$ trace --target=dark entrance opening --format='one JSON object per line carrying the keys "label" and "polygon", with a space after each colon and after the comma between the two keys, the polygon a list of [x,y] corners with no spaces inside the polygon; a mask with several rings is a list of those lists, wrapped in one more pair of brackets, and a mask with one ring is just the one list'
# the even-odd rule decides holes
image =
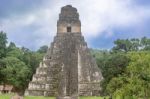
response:
{"label": "dark entrance opening", "polygon": [[67,32],[71,32],[71,27],[67,27]]}

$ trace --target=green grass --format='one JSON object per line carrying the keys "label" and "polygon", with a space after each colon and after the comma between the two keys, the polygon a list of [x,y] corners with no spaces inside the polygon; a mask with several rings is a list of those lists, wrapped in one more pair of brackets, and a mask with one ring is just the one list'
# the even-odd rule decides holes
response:
{"label": "green grass", "polygon": [[14,95],[12,94],[3,94],[1,95],[0,93],[0,99],[12,99],[10,98]]}
{"label": "green grass", "polygon": [[[55,99],[55,97],[50,97],[36,96],[25,96],[24,99]],[[0,99],[12,99],[10,98],[14,95],[12,94],[0,94]],[[105,99],[101,97],[96,97],[92,96],[94,97],[80,97],[80,99]],[[108,99],[107,97],[106,99]]]}

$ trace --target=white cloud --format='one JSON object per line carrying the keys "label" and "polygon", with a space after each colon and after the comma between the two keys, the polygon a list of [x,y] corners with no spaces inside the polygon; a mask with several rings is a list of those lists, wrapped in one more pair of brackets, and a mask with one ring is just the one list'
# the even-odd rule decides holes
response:
{"label": "white cloud", "polygon": [[[110,31],[105,35],[109,34],[108,35],[107,37],[111,37],[113,34],[111,30],[112,29],[116,27],[133,27],[139,24],[145,20],[150,17],[150,11],[149,9],[144,7],[140,7],[134,4],[133,0],[68,0],[70,1],[62,0],[49,0],[51,1],[46,0],[45,2],[45,6],[41,6],[41,8],[37,9],[38,10],[33,12],[27,13],[24,15],[19,15],[16,17],[11,18],[3,20],[2,25],[3,23],[3,25],[2,29],[8,33],[10,33],[8,35],[15,32],[22,31],[23,34],[20,34],[20,36],[25,35],[26,38],[30,38],[32,40],[36,40],[28,47],[33,47],[34,44],[34,48],[38,48],[40,46],[45,44],[49,44],[50,41],[52,41],[53,36],[56,35],[56,25],[60,11],[60,8],[65,5],[70,4],[78,9],[78,10],[82,24],[82,31],[85,37],[88,38],[93,38],[97,36],[102,36],[105,30],[106,31]],[[39,27],[34,29],[36,30],[31,31],[31,34],[25,34],[24,29],[24,27],[32,28],[32,26],[35,26]],[[23,39],[23,37],[20,38]],[[14,35],[16,34],[11,34]]]}

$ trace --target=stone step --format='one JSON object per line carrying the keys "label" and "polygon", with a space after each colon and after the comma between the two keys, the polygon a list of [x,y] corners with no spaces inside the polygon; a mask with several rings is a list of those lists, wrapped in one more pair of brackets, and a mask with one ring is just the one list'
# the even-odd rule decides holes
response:
{"label": "stone step", "polygon": [[[43,85],[47,84],[47,82],[43,83],[44,82],[36,82],[32,81],[29,83],[36,84],[45,84]],[[51,84],[58,84],[58,82],[51,82]]]}
{"label": "stone step", "polygon": [[47,74],[35,74],[32,76],[37,77],[47,77]]}
{"label": "stone step", "polygon": [[30,82],[28,88],[28,90],[48,90],[46,91],[56,90],[58,86],[56,85],[58,84],[46,84],[34,82]]}
{"label": "stone step", "polygon": [[28,88],[28,90],[45,90],[45,84],[39,83],[30,82]]}
{"label": "stone step", "polygon": [[33,96],[55,96],[56,95],[56,91],[54,90],[49,91],[45,90],[28,90],[26,91],[27,93],[25,94]]}

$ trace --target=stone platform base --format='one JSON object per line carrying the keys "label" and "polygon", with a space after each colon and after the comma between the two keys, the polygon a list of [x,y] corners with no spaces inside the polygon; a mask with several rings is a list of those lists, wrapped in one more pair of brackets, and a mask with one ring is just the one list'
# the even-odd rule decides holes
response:
{"label": "stone platform base", "polygon": [[58,99],[79,99],[79,97],[77,96],[68,96],[62,97],[59,96],[55,98]]}

